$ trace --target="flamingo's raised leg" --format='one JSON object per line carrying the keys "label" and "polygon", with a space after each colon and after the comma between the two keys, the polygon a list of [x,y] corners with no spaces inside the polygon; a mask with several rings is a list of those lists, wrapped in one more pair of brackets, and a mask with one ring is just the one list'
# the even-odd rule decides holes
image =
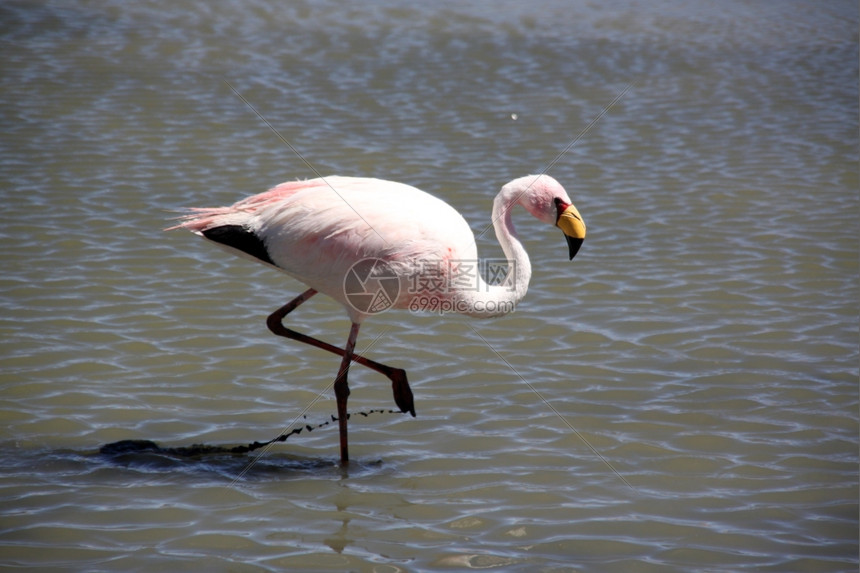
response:
{"label": "flamingo's raised leg", "polygon": [[[271,314],[267,320],[267,326],[274,334],[305,343],[341,356],[345,356],[345,350],[325,342],[285,327],[282,322],[285,316],[317,293],[316,289],[309,289],[304,292]],[[409,386],[405,370],[388,366],[368,359],[362,356],[351,353],[351,360],[378,372],[391,379],[393,393],[395,402],[402,412],[408,412],[415,417],[413,394]]]}

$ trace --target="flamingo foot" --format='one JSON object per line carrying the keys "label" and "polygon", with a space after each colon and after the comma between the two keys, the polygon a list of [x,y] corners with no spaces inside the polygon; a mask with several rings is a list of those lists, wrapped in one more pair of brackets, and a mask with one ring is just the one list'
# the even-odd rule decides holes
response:
{"label": "flamingo foot", "polygon": [[409,412],[414,417],[416,416],[412,391],[408,383],[405,370],[396,368],[392,368],[389,376],[392,382],[392,388],[395,403],[403,413]]}

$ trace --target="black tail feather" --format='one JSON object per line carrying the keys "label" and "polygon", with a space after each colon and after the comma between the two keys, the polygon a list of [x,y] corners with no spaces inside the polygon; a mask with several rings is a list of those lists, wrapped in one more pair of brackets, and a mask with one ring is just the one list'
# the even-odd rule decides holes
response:
{"label": "black tail feather", "polygon": [[266,263],[275,265],[269,255],[263,240],[251,231],[245,227],[240,225],[224,225],[201,231],[204,237],[215,242],[220,243],[248,254]]}

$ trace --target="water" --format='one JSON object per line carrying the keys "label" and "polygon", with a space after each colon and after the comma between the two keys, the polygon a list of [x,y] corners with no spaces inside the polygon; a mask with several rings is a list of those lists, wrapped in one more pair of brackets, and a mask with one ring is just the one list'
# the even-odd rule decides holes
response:
{"label": "water", "polygon": [[[858,562],[858,16],[855,2],[652,2],[645,6],[581,2],[367,3],[242,1],[202,3],[153,2],[5,2],[0,8],[0,121],[2,350],[0,354],[0,563],[3,567],[78,571],[196,569],[211,571],[339,570],[398,571],[483,569],[511,571],[856,571]],[[314,174],[232,90],[231,85],[319,172],[383,177],[412,184],[447,199],[481,232],[497,188],[514,177],[543,170],[632,82],[632,87],[549,171],[565,185],[588,223],[589,237],[576,260],[568,264],[563,236],[520,213],[515,217],[535,268],[529,295],[513,315],[494,321],[389,312],[364,325],[358,350],[409,372],[419,417],[382,413],[352,419],[350,468],[337,464],[337,431],[330,426],[293,436],[260,456],[213,454],[186,459],[154,454],[100,456],[100,446],[123,439],[153,440],[166,447],[245,444],[330,419],[336,357],[271,336],[263,325],[266,315],[304,287],[286,277],[224,253],[184,232],[162,233],[176,208],[227,204],[282,181]],[[290,317],[294,328],[342,344],[349,326],[340,306],[318,296]],[[355,367],[350,406],[356,412],[393,407],[385,379]],[[500,256],[490,232],[478,241],[484,256]]]}

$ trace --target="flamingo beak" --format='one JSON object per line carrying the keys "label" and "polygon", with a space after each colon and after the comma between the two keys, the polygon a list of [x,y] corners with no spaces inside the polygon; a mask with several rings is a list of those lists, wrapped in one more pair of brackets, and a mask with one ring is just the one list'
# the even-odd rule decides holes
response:
{"label": "flamingo beak", "polygon": [[569,249],[569,255],[571,261],[579,250],[583,243],[586,233],[586,227],[584,222],[576,207],[571,204],[564,206],[560,213],[556,224],[564,233]]}

